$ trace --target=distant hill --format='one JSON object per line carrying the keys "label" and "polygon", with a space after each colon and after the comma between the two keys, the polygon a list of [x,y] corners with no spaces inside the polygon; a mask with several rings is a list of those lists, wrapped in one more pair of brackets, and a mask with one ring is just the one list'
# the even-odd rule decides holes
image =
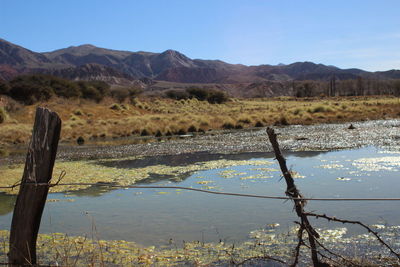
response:
{"label": "distant hill", "polygon": [[130,84],[139,79],[147,79],[180,83],[205,83],[220,84],[263,83],[270,81],[310,80],[327,81],[334,76],[339,80],[352,79],[359,77],[364,77],[384,79],[400,79],[400,70],[393,70],[377,72],[369,72],[358,69],[345,69],[309,62],[298,62],[291,64],[248,66],[237,64],[231,64],[218,60],[211,60],[191,59],[177,51],[169,50],[162,53],[140,52],[121,51],[101,48],[88,44],[66,48],[44,53],[37,53],[2,39],[0,39],[0,79],[8,80],[21,73],[46,73],[74,80],[102,80],[112,84]]}

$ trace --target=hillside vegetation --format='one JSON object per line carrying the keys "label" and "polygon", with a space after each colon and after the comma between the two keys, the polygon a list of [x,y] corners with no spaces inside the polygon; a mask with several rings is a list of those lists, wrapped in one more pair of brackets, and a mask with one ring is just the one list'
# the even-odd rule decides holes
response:
{"label": "hillside vegetation", "polygon": [[[53,97],[46,101],[40,101],[32,105],[23,105],[8,97],[2,96],[0,102],[3,107],[0,111],[0,117],[4,118],[0,126],[0,145],[6,145],[26,143],[31,133],[35,108],[39,106],[47,107],[59,114],[63,122],[61,140],[75,143],[80,136],[86,141],[98,143],[107,142],[121,137],[148,136],[156,137],[187,134],[191,132],[200,134],[213,129],[237,129],[259,127],[270,125],[308,124],[393,118],[400,117],[400,103],[398,98],[388,96],[372,97],[295,98],[276,98],[232,99],[220,104],[213,104],[208,101],[201,101],[196,98],[187,98],[178,100],[160,97],[156,98],[136,97],[119,102],[114,98],[107,96],[99,102],[82,98],[73,98]],[[142,139],[130,139],[134,142],[142,142]]]}

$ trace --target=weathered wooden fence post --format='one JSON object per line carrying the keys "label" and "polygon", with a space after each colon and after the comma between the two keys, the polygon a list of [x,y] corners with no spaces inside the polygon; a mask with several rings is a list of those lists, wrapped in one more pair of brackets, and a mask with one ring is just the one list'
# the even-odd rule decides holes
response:
{"label": "weathered wooden fence post", "polygon": [[[20,188],[14,210],[11,227],[9,252],[8,256],[10,264],[19,265],[36,264],[36,242],[42,215],[48,193],[49,187],[42,183],[49,183],[52,175],[61,129],[61,120],[57,114],[45,108],[36,108],[36,115],[32,135],[27,154],[25,166]],[[35,185],[39,183],[43,185]]]}

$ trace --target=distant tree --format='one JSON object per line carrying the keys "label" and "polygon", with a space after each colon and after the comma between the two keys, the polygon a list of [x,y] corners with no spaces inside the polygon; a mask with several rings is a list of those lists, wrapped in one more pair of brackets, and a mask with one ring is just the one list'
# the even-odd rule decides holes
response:
{"label": "distant tree", "polygon": [[104,97],[108,95],[110,91],[110,87],[107,83],[99,81],[80,81],[76,83],[79,87],[83,98],[88,99],[95,100],[96,102],[100,102]]}
{"label": "distant tree", "polygon": [[395,80],[392,82],[393,92],[394,95],[399,97],[400,95],[400,80],[398,79],[396,80]]}
{"label": "distant tree", "polygon": [[207,101],[212,104],[221,104],[228,101],[229,99],[226,93],[222,91],[216,90],[210,90],[207,99]]}
{"label": "distant tree", "polygon": [[361,76],[358,76],[357,79],[357,95],[364,95],[365,91],[363,79]]}
{"label": "distant tree", "polygon": [[7,95],[9,92],[10,88],[7,82],[2,80],[0,80],[0,95]]}
{"label": "distant tree", "polygon": [[165,92],[165,96],[172,99],[179,100],[183,99],[187,99],[189,98],[189,94],[185,91],[181,90],[179,90],[172,89]]}
{"label": "distant tree", "polygon": [[54,95],[55,95],[54,91],[50,86],[47,77],[43,75],[22,75],[24,76],[19,76],[10,81],[9,86],[10,84],[10,89],[8,94],[14,99],[23,103],[29,105],[33,104],[38,101],[46,101],[50,99]]}
{"label": "distant tree", "polygon": [[136,97],[142,92],[141,88],[136,87],[132,86],[133,87],[119,87],[112,89],[110,93],[112,97],[119,101],[119,102],[123,102],[125,99],[130,98],[131,100]]}
{"label": "distant tree", "polygon": [[315,82],[311,81],[301,81],[303,82],[296,83],[295,86],[295,96],[298,97],[310,97],[314,95],[315,95],[315,90],[316,86]]}
{"label": "distant tree", "polygon": [[49,79],[49,86],[54,90],[55,94],[61,97],[69,98],[80,97],[82,94],[78,85],[74,82],[63,79],[56,77],[52,77],[50,78]]}
{"label": "distant tree", "polygon": [[210,91],[206,89],[202,88],[192,87],[188,88],[187,87],[186,91],[190,96],[195,98],[199,100],[200,101],[206,101],[209,96]]}
{"label": "distant tree", "polygon": [[330,80],[328,95],[328,96],[333,97],[331,96],[336,96],[336,77],[334,74]]}

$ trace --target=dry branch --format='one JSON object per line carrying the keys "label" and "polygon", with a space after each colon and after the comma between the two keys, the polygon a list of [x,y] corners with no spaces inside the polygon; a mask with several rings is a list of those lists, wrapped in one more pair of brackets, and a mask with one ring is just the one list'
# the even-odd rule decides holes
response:
{"label": "dry branch", "polygon": [[298,216],[301,220],[301,226],[308,234],[308,238],[311,249],[311,256],[314,267],[330,266],[325,263],[320,261],[318,257],[318,252],[315,239],[320,237],[317,232],[312,226],[309,221],[305,213],[304,208],[306,202],[302,200],[303,196],[301,195],[294,182],[294,180],[288,168],[287,169],[286,161],[281,152],[275,131],[271,128],[267,127],[267,132],[268,136],[274,150],[275,156],[279,164],[284,178],[286,182],[287,188],[285,193],[294,201],[295,209]]}

